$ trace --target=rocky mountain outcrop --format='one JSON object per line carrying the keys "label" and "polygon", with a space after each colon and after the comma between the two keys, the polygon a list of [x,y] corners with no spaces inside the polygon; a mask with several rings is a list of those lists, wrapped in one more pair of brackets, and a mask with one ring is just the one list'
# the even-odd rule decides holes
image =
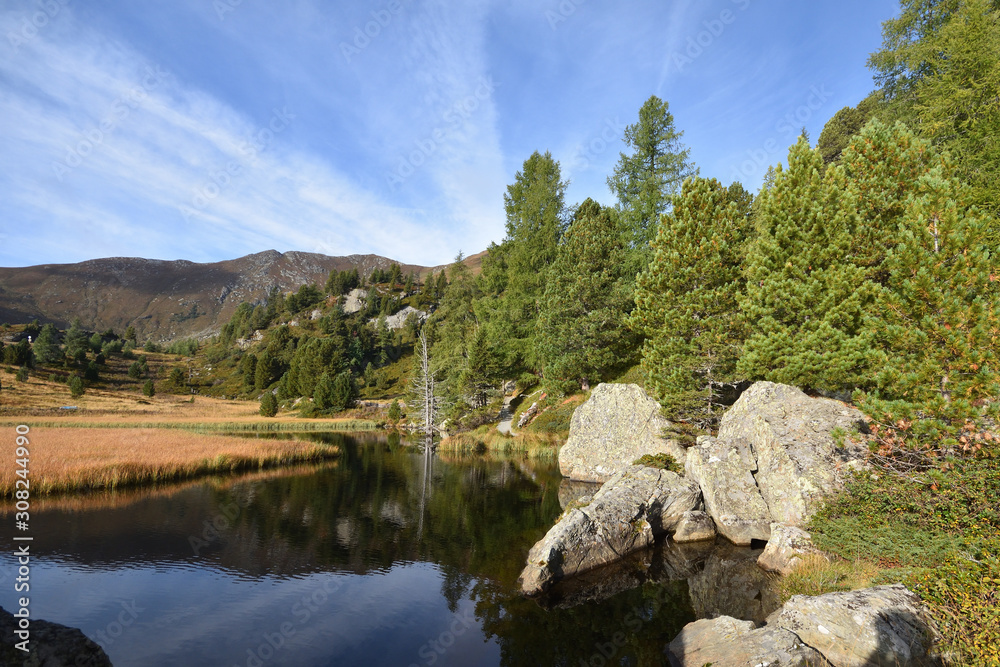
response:
{"label": "rocky mountain outcrop", "polygon": [[559,451],[560,471],[564,477],[582,481],[605,482],[622,469],[633,464],[639,457],[665,452],[674,457],[680,465],[684,465],[685,451],[676,440],[662,435],[673,425],[660,415],[660,407],[657,401],[646,394],[637,384],[602,384],[595,388],[587,401],[575,410],[571,422],[568,441]]}
{"label": "rocky mountain outcrop", "polygon": [[[0,267],[0,322],[25,323],[35,319],[65,328],[77,316],[85,329],[98,331],[112,328],[121,333],[129,324],[135,327],[141,341],[148,339],[159,341],[216,334],[241,302],[263,303],[274,287],[283,292],[295,290],[305,283],[324,285],[330,272],[357,268],[362,275],[368,275],[376,268],[387,270],[394,260],[374,255],[352,255],[336,257],[313,253],[268,250],[232,260],[210,263],[198,263],[182,260],[169,261],[122,257],[97,259],[75,264],[51,264],[14,268]],[[401,265],[403,274],[415,273],[424,276],[445,268]],[[476,273],[485,252],[465,259],[466,265]]]}
{"label": "rocky mountain outcrop", "polygon": [[365,306],[365,300],[368,295],[368,291],[364,289],[355,288],[345,295],[341,305],[345,313],[352,314],[361,311]]}
{"label": "rocky mountain outcrop", "polygon": [[540,595],[555,582],[618,560],[631,553],[652,545],[656,538],[672,532],[685,513],[696,508],[700,502],[700,492],[695,484],[674,473],[644,466],[629,466],[612,477],[588,502],[585,497],[575,503],[530,551],[520,581],[523,593],[530,596]]}
{"label": "rocky mountain outcrop", "polygon": [[112,663],[102,648],[84,635],[82,630],[43,620],[31,619],[30,625],[29,652],[26,653],[15,647],[15,643],[19,640],[14,633],[19,623],[12,613],[0,607],[0,665],[37,665],[43,667],[69,667],[77,665],[86,665],[96,667],[111,667]]}
{"label": "rocky mountain outcrop", "polygon": [[[411,306],[406,306],[395,314],[387,316],[385,319],[387,327],[393,331],[401,329],[405,326],[406,321],[411,314],[415,314],[419,322],[423,322],[427,319],[428,313],[424,311],[416,309]],[[377,324],[378,318],[375,318],[370,321]],[[348,312],[346,306],[345,307],[345,312]]]}
{"label": "rocky mountain outcrop", "polygon": [[753,622],[743,622],[727,616],[697,621],[688,625],[668,646],[667,653],[672,665],[683,667],[701,667],[707,663],[717,667],[734,667],[748,665],[831,665],[835,667],[867,667],[874,665],[928,667],[942,664],[933,650],[937,635],[932,622],[917,596],[900,584],[854,591],[833,593],[817,596],[795,595],[781,608],[769,616],[765,627],[755,628]]}

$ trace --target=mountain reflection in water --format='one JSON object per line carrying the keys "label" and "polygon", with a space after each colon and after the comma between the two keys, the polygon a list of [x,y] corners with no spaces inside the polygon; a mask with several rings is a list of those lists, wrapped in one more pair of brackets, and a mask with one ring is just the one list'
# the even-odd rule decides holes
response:
{"label": "mountain reflection in water", "polygon": [[[542,602],[522,599],[515,584],[529,549],[560,515],[560,477],[554,464],[437,456],[428,462],[421,450],[384,437],[315,434],[304,436],[340,446],[342,457],[330,463],[233,477],[214,477],[172,486],[69,498],[32,499],[31,615],[78,628],[103,645],[116,667],[174,665],[580,665],[600,656],[616,664],[661,664],[663,647],[695,616],[729,613],[755,619],[772,605],[766,578],[748,567],[755,552],[706,545],[662,548],[635,557],[586,581],[568,583]],[[16,561],[7,551],[0,556],[0,607],[14,608]],[[13,507],[0,508],[0,535],[12,544]],[[740,580],[725,597],[717,594],[722,578]]]}

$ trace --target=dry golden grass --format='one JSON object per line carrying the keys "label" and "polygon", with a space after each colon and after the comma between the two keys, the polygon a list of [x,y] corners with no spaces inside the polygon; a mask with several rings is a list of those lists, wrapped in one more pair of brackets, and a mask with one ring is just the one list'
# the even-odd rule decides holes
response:
{"label": "dry golden grass", "polygon": [[483,454],[488,452],[505,455],[521,455],[529,458],[550,459],[557,457],[559,448],[566,439],[558,434],[552,434],[532,432],[522,432],[515,436],[504,435],[498,432],[494,425],[486,425],[471,431],[450,436],[442,440],[439,445],[439,450],[456,454]]}
{"label": "dry golden grass", "polygon": [[877,565],[863,560],[849,561],[835,558],[829,559],[816,554],[802,556],[802,561],[792,573],[780,579],[780,590],[783,601],[794,595],[802,594],[813,596],[835,591],[851,591],[870,587],[881,571]]}
{"label": "dry golden grass", "polygon": [[[164,428],[195,428],[203,430],[321,431],[370,429],[376,427],[374,422],[366,423],[360,414],[334,419],[302,419],[293,414],[282,414],[275,418],[264,418],[259,413],[259,404],[251,401],[227,400],[203,396],[180,396],[160,393],[149,399],[138,392],[118,391],[88,388],[83,396],[75,399],[70,397],[68,386],[32,376],[26,383],[17,382],[13,374],[0,367],[0,427],[22,423],[66,427],[134,428],[139,427]],[[76,410],[60,410],[65,406],[75,406]]]}
{"label": "dry golden grass", "polygon": [[[333,447],[291,440],[256,439],[217,435],[202,435],[181,430],[97,428],[53,428],[35,427],[29,432],[30,488],[32,495],[57,492],[115,488],[189,478],[210,473],[254,469],[307,461],[315,461],[335,456],[340,452]],[[0,466],[0,496],[11,496],[17,480],[13,449],[9,447],[10,459]],[[11,428],[9,440],[12,445],[16,433]]]}

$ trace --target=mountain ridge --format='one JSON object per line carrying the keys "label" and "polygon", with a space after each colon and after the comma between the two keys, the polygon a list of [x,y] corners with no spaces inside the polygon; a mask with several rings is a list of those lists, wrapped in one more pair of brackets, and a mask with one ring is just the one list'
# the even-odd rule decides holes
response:
{"label": "mountain ridge", "polygon": [[[375,269],[386,270],[393,263],[399,263],[404,276],[414,272],[420,277],[442,270],[446,265],[430,267],[402,263],[374,254],[334,256],[298,251],[279,252],[271,249],[233,259],[207,263],[199,263],[184,259],[166,260],[135,257],[107,257],[66,264],[43,264],[25,267],[0,267],[0,322],[23,323],[36,319],[66,328],[74,317],[79,317],[84,328],[97,331],[112,329],[121,334],[129,325],[134,326],[140,341],[151,340],[159,342],[189,337],[206,337],[217,333],[241,302],[263,303],[274,286],[283,292],[296,290],[301,284],[316,283],[322,288],[330,272],[356,269],[365,277]],[[464,259],[473,271],[478,271],[484,252]]]}

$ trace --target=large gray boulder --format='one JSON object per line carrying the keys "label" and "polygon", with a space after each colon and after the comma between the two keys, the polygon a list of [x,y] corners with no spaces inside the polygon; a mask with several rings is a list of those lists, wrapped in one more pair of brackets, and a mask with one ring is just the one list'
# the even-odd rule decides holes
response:
{"label": "large gray boulder", "polygon": [[714,667],[758,665],[831,665],[835,667],[871,667],[883,665],[897,667],[936,667],[942,664],[932,650],[938,636],[918,597],[900,584],[847,592],[830,593],[818,596],[794,596],[781,608],[769,616],[765,626],[755,629],[753,622],[724,617],[690,623],[666,648],[671,664],[683,667],[701,667],[709,662]]}
{"label": "large gray boulder", "polygon": [[675,439],[666,438],[661,434],[673,425],[660,415],[660,405],[636,384],[599,384],[586,402],[576,409],[572,417],[568,440],[559,453],[560,471],[564,477],[584,481],[605,482],[616,473],[646,454],[668,453],[676,459],[679,465],[684,466],[685,451]]}
{"label": "large gray boulder", "polygon": [[737,620],[728,616],[722,616],[714,619],[704,619],[688,624],[668,646],[667,651],[670,664],[680,667],[762,667],[829,667],[829,662],[819,653],[802,643],[796,635],[785,630],[768,628],[756,630],[753,622]]}
{"label": "large gray boulder", "polygon": [[771,515],[759,491],[754,475],[756,467],[752,451],[743,443],[708,437],[700,437],[697,446],[687,450],[686,476],[696,481],[703,492],[706,510],[712,517],[719,533],[736,545],[750,545],[753,540],[767,541],[770,536]]}
{"label": "large gray boulder", "polygon": [[77,665],[86,665],[96,667],[111,667],[112,663],[102,648],[86,636],[78,629],[39,619],[31,619],[27,654],[15,646],[21,639],[13,633],[19,628],[18,621],[12,613],[0,608],[0,665],[37,665],[41,667],[69,667]]}
{"label": "large gray boulder", "polygon": [[926,666],[941,664],[931,650],[937,634],[931,621],[918,596],[899,584],[855,591],[832,593],[815,597],[802,595],[794,596],[768,619],[767,627],[777,627],[795,633],[803,642],[819,651],[836,667],[865,667],[869,665]]}
{"label": "large gray boulder", "polygon": [[717,438],[742,452],[749,452],[753,460],[756,484],[773,520],[800,527],[810,518],[823,498],[843,488],[844,475],[851,467],[860,466],[864,456],[864,447],[851,444],[845,436],[839,444],[833,433],[838,430],[845,435],[867,428],[862,412],[837,400],[810,397],[795,387],[767,382],[757,382],[748,389],[722,417]]}
{"label": "large gray boulder", "polygon": [[569,509],[538,543],[529,552],[526,566],[520,576],[522,592],[533,597],[544,592],[555,582],[618,560],[628,554],[652,545],[658,536],[672,532],[685,513],[696,508],[700,502],[701,493],[695,483],[671,472],[643,466],[628,466],[607,481],[588,503]]}
{"label": "large gray boulder", "polygon": [[[390,330],[395,331],[403,328],[406,324],[407,319],[411,314],[415,314],[419,322],[424,322],[428,317],[428,313],[424,311],[416,309],[408,305],[396,313],[385,317],[386,326]],[[371,318],[368,323],[377,324],[379,318]]]}

